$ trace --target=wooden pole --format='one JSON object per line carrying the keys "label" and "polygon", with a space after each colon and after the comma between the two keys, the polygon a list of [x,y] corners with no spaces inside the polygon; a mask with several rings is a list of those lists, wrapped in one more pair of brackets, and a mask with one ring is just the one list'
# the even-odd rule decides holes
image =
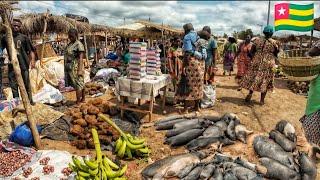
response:
{"label": "wooden pole", "polygon": [[87,37],[85,33],[84,34],[84,40],[85,52],[87,53],[85,53],[87,61],[89,61],[88,51],[87,42],[87,38],[85,37]]}
{"label": "wooden pole", "polygon": [[268,2],[268,12],[267,25],[269,25],[270,14],[270,10],[271,2],[270,0]]}
{"label": "wooden pole", "polygon": [[45,39],[45,35],[47,28],[47,19],[49,14],[49,10],[48,8],[46,14],[45,12],[44,21],[44,27],[43,31],[41,35],[42,42],[42,46],[41,49],[42,47],[40,59],[40,64],[42,65],[43,58],[44,54],[44,50],[46,42]]}
{"label": "wooden pole", "polygon": [[8,54],[10,57],[14,70],[14,71],[16,78],[17,83],[20,90],[21,95],[23,104],[25,109],[27,118],[33,137],[35,144],[36,149],[41,149],[41,144],[40,137],[38,131],[36,127],[36,120],[34,116],[32,114],[32,110],[30,102],[27,93],[21,74],[21,71],[19,63],[17,56],[17,54],[14,43],[13,38],[11,27],[11,25],[5,12],[6,11],[8,11],[8,9],[1,9],[1,16],[6,33],[7,48]]}
{"label": "wooden pole", "polygon": [[98,62],[97,50],[97,46],[95,37],[95,33],[93,33],[93,37],[95,52],[95,62],[98,63],[97,60]]}
{"label": "wooden pole", "polygon": [[312,43],[313,35],[313,30],[311,30],[310,45],[310,49],[312,47]]}
{"label": "wooden pole", "polygon": [[108,52],[108,38],[107,40],[108,36],[106,31],[105,33],[105,50],[104,57]]}

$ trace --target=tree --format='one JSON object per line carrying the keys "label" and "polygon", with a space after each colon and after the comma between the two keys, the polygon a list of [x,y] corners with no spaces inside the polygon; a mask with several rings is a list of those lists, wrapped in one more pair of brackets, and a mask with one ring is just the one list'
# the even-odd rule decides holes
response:
{"label": "tree", "polygon": [[225,33],[224,32],[223,38],[228,38],[228,35]]}
{"label": "tree", "polygon": [[251,29],[247,29],[244,31],[242,31],[237,34],[239,39],[240,39],[244,40],[249,34],[252,38],[253,34],[253,33]]}

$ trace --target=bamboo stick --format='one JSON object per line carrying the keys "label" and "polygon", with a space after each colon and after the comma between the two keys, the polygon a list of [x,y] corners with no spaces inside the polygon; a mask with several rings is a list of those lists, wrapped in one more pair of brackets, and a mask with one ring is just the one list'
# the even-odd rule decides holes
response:
{"label": "bamboo stick", "polygon": [[42,46],[41,49],[42,47],[41,53],[40,60],[40,64],[42,67],[43,61],[42,63],[44,54],[45,43],[46,45],[45,39],[45,35],[47,28],[47,20],[49,13],[49,9],[47,9],[47,11],[44,16],[44,27],[43,31],[41,35],[42,42]]}
{"label": "bamboo stick", "polygon": [[24,107],[26,111],[26,114],[33,137],[34,138],[35,146],[37,149],[41,149],[41,144],[40,137],[38,131],[36,127],[36,122],[35,118],[32,114],[32,110],[30,102],[27,93],[21,74],[21,71],[19,63],[17,56],[17,53],[14,44],[12,32],[10,23],[6,14],[2,9],[1,12],[1,16],[5,29],[6,32],[7,50],[13,65],[14,71],[16,78],[17,83],[19,87]]}

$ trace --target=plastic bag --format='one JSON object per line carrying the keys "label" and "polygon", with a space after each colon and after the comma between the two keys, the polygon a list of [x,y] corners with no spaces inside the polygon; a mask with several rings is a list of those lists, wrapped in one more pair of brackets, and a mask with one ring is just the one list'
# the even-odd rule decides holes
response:
{"label": "plastic bag", "polygon": [[59,90],[48,84],[45,84],[43,88],[36,94],[33,97],[34,102],[36,102],[52,104],[62,101],[64,97],[63,96]]}
{"label": "plastic bag", "polygon": [[201,101],[201,108],[209,108],[214,106],[216,98],[216,93],[215,88],[211,85],[204,85],[203,93],[203,97]]}
{"label": "plastic bag", "polygon": [[[23,123],[18,126],[17,126],[10,136],[10,141],[14,142],[23,146],[30,146],[34,144],[33,136],[32,135],[31,131],[29,127],[26,123]],[[41,131],[41,126],[37,126],[37,129],[40,134]]]}

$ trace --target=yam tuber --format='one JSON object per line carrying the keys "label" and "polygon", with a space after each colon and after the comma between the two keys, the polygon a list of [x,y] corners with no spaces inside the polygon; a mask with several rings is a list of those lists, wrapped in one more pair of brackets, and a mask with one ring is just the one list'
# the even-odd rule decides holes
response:
{"label": "yam tuber", "polygon": [[72,122],[75,124],[77,124],[83,127],[86,127],[87,125],[87,124],[86,120],[81,118],[82,119],[77,119]]}
{"label": "yam tuber", "polygon": [[70,130],[70,134],[71,133],[75,135],[78,135],[83,133],[84,131],[84,127],[83,129],[80,125],[76,124],[72,126]]}

